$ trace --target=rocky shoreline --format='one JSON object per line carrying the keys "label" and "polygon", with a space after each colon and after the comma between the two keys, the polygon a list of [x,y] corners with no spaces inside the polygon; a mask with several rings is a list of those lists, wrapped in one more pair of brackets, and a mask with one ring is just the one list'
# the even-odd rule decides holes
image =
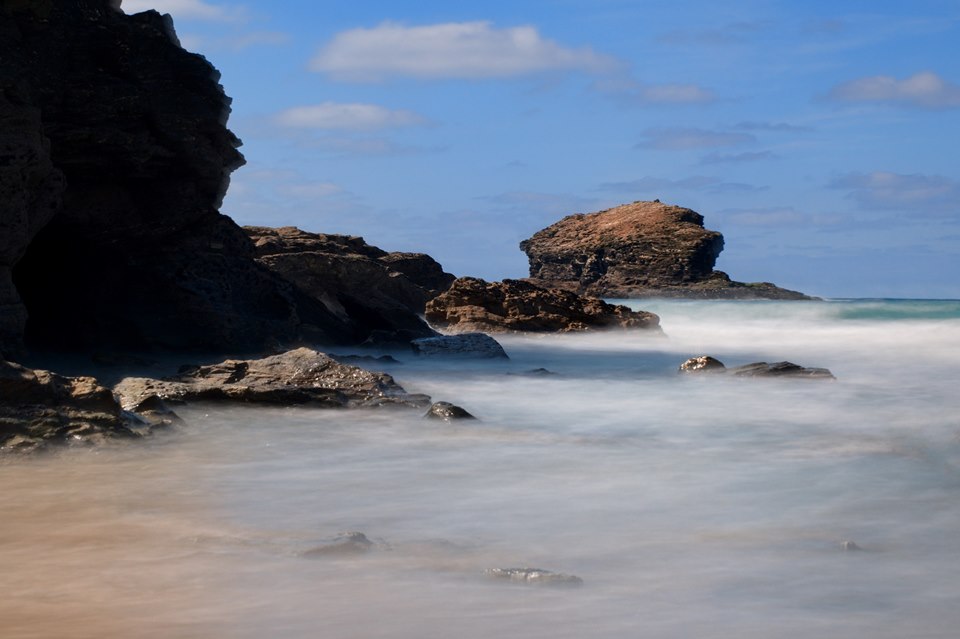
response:
{"label": "rocky shoreline", "polygon": [[[295,228],[241,227],[219,211],[232,171],[244,164],[239,140],[226,126],[231,103],[208,60],[181,48],[170,17],[151,11],[126,16],[114,0],[70,0],[56,3],[5,3],[0,6],[0,217],[0,450],[37,450],[48,445],[136,438],[178,420],[170,405],[187,401],[305,404],[328,408],[397,406],[422,409],[431,399],[405,391],[389,376],[340,362],[322,352],[349,345],[377,354],[397,348],[428,357],[508,357],[488,334],[636,330],[662,334],[657,315],[606,303],[598,297],[808,298],[767,283],[742,284],[711,268],[724,243],[721,234],[703,229],[702,216],[682,207],[640,202],[595,214],[569,216],[520,244],[530,257],[530,279],[493,282],[452,275],[427,254],[385,251],[354,236],[314,233]],[[216,354],[223,360],[152,378],[125,379],[111,389],[86,374],[70,377],[9,362],[35,360],[38,353],[126,363],[137,362],[130,353],[156,353],[188,360],[197,353]],[[434,412],[444,419],[460,414],[443,404]]]}

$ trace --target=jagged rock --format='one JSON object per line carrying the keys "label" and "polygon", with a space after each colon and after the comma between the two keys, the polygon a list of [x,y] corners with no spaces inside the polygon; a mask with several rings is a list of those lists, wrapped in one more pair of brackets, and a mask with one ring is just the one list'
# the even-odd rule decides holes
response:
{"label": "jagged rock", "polygon": [[730,374],[740,377],[798,377],[816,379],[835,379],[834,375],[826,368],[808,368],[786,361],[773,363],[757,362],[729,369]]}
{"label": "jagged rock", "polygon": [[180,375],[161,380],[142,378],[125,378],[114,388],[125,408],[134,407],[151,396],[174,402],[197,401],[227,401],[268,404],[307,404],[323,408],[366,407],[392,405],[419,407],[428,405],[430,401],[428,396],[407,393],[389,374],[372,372],[339,362],[326,355],[307,348],[299,348],[279,355],[253,360],[229,360],[211,365],[182,367]]}
{"label": "jagged rock", "polygon": [[362,532],[351,531],[338,534],[334,539],[329,542],[303,552],[302,556],[310,558],[345,556],[364,554],[374,548],[374,543]]}
{"label": "jagged rock", "polygon": [[583,585],[583,581],[580,577],[562,573],[557,573],[536,568],[494,568],[485,570],[484,574],[492,578],[507,580],[516,583],[531,585],[576,587]]}
{"label": "jagged rock", "polygon": [[439,419],[447,422],[455,420],[468,419],[477,419],[463,408],[448,402],[440,401],[432,404],[424,417],[428,419]]}
{"label": "jagged rock", "polygon": [[445,273],[437,262],[423,254],[389,253],[367,244],[359,237],[310,233],[294,227],[269,228],[263,227],[245,227],[245,231],[254,243],[257,259],[263,265],[313,298],[321,301],[329,311],[346,323],[352,323],[361,340],[369,338],[371,334],[376,333],[375,341],[405,343],[414,338],[436,335],[420,318],[426,302],[454,279],[452,275]]}
{"label": "jagged rock", "polygon": [[456,335],[443,335],[435,337],[416,339],[411,342],[412,349],[417,355],[426,356],[444,356],[478,358],[509,358],[499,342],[484,333],[464,333]]}
{"label": "jagged rock", "polygon": [[679,372],[684,373],[705,373],[726,372],[726,368],[724,364],[718,360],[710,356],[698,356],[687,360],[680,365]]}
{"label": "jagged rock", "polygon": [[43,370],[34,370],[0,359],[0,451],[30,452],[43,449],[52,444],[90,444],[112,439],[137,437],[131,417],[125,414],[109,389],[102,386],[93,377],[65,377]]}
{"label": "jagged rock", "polygon": [[779,288],[769,283],[748,284],[731,281],[724,272],[712,270],[717,257],[723,249],[722,234],[703,228],[703,217],[695,211],[654,201],[632,203],[596,213],[570,215],[520,243],[520,248],[528,255],[531,280],[543,286],[565,288],[596,297],[634,298],[649,297],[811,299],[801,293]]}
{"label": "jagged rock", "polygon": [[528,282],[510,279],[491,283],[477,278],[465,277],[457,279],[449,289],[427,303],[426,318],[431,325],[444,331],[463,332],[483,331],[488,332],[564,332],[606,328],[637,328],[659,330],[659,317],[652,313],[633,311],[626,306],[609,304],[599,299],[583,297],[573,292],[556,289],[545,289]]}

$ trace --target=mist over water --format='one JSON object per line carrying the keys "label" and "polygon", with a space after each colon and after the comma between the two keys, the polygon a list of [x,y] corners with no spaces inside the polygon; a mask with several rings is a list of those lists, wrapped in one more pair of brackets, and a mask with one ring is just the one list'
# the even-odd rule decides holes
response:
{"label": "mist over water", "polygon": [[[630,305],[659,313],[667,337],[627,333],[501,338],[510,362],[405,360],[386,369],[408,390],[456,403],[481,419],[450,424],[422,420],[418,411],[335,411],[197,406],[180,411],[189,425],[148,442],[0,462],[0,637],[422,638],[555,637],[890,637],[955,637],[960,616],[960,404],[956,389],[960,368],[960,303],[838,300],[819,303],[641,301]],[[710,354],[728,365],[784,360],[832,370],[837,381],[679,377],[676,367],[688,357]],[[483,569],[530,566],[582,577],[581,588],[528,587],[484,578]],[[344,531],[363,531],[376,545],[364,555],[308,558],[301,555]],[[553,375],[526,374],[543,367]]]}

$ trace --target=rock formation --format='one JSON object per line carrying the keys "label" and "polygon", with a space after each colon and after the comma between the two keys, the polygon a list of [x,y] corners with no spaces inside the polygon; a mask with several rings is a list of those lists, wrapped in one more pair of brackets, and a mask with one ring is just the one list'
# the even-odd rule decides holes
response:
{"label": "rock formation", "polygon": [[415,339],[411,343],[412,350],[417,355],[427,357],[442,357],[492,359],[510,359],[503,348],[495,339],[484,333],[475,332]]}
{"label": "rock formation", "polygon": [[476,278],[458,278],[447,291],[427,302],[426,319],[436,328],[450,332],[564,332],[611,328],[635,328],[659,330],[659,317],[652,313],[633,311],[626,306],[609,304],[599,299],[583,297],[573,292],[556,289],[544,289],[529,282],[509,279],[492,283]]}
{"label": "rock formation", "polygon": [[568,216],[521,242],[520,247],[528,255],[531,280],[543,286],[565,288],[592,296],[622,298],[657,297],[810,299],[801,293],[780,288],[768,283],[747,284],[731,281],[725,273],[713,270],[716,259],[724,247],[722,234],[703,228],[703,217],[695,211],[654,201],[634,203],[595,213]]}
{"label": "rock formation", "polygon": [[[232,171],[244,162],[237,138],[225,127],[230,103],[218,81],[219,74],[203,57],[181,49],[169,18],[154,11],[125,16],[117,0],[0,1],[0,354],[22,354],[25,343],[35,350],[139,350],[258,351],[271,344],[301,341],[351,345],[367,339],[373,329],[428,334],[410,313],[383,313],[379,288],[373,308],[343,300],[317,299],[263,265],[246,233],[218,211]],[[378,286],[396,272],[415,285],[391,289],[409,296],[400,301],[422,307],[424,291],[442,288],[446,274],[427,258],[411,254],[387,254],[367,246],[371,260],[384,268],[366,271]],[[353,300],[364,297],[354,289]]]}
{"label": "rock formation", "polygon": [[245,231],[254,243],[257,261],[314,299],[320,300],[328,310],[344,322],[352,325],[357,336],[366,338],[375,333],[381,341],[409,342],[410,339],[435,335],[420,317],[428,300],[448,287],[455,278],[428,255],[415,253],[389,253],[366,243],[359,237],[310,233],[293,227],[272,228],[260,227],[245,227]]}
{"label": "rock formation", "polygon": [[228,360],[212,365],[186,367],[179,375],[162,380],[139,378],[125,378],[114,388],[124,407],[137,407],[153,397],[175,402],[198,401],[224,401],[280,405],[303,404],[325,408],[366,407],[393,405],[416,407],[429,405],[430,397],[408,393],[387,374],[373,372],[338,362],[326,355],[307,348],[299,348],[279,355],[253,360]]}
{"label": "rock formation", "polygon": [[66,377],[42,370],[33,370],[0,359],[0,451],[30,452],[43,449],[52,444],[72,444],[98,442],[110,439],[136,437],[136,433],[130,428],[135,420],[133,416],[125,413],[109,389],[102,386],[93,377]]}

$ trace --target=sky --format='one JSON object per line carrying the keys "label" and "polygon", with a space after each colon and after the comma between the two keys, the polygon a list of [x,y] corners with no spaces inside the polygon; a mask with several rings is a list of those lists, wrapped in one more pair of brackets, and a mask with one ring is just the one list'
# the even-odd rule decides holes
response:
{"label": "sky", "polygon": [[693,209],[726,238],[717,267],[739,281],[766,281],[819,296],[960,298],[960,3],[955,0],[788,1],[758,0],[646,2],[637,0],[389,1],[332,2],[320,0],[123,0],[126,13],[152,9],[171,14],[181,45],[213,62],[233,103],[228,125],[242,139],[247,165],[235,172],[222,211],[243,225],[298,226],[308,231],[357,235],[386,250],[428,252],[452,273],[494,279],[527,276],[527,260],[517,243],[565,216],[652,198]]}

